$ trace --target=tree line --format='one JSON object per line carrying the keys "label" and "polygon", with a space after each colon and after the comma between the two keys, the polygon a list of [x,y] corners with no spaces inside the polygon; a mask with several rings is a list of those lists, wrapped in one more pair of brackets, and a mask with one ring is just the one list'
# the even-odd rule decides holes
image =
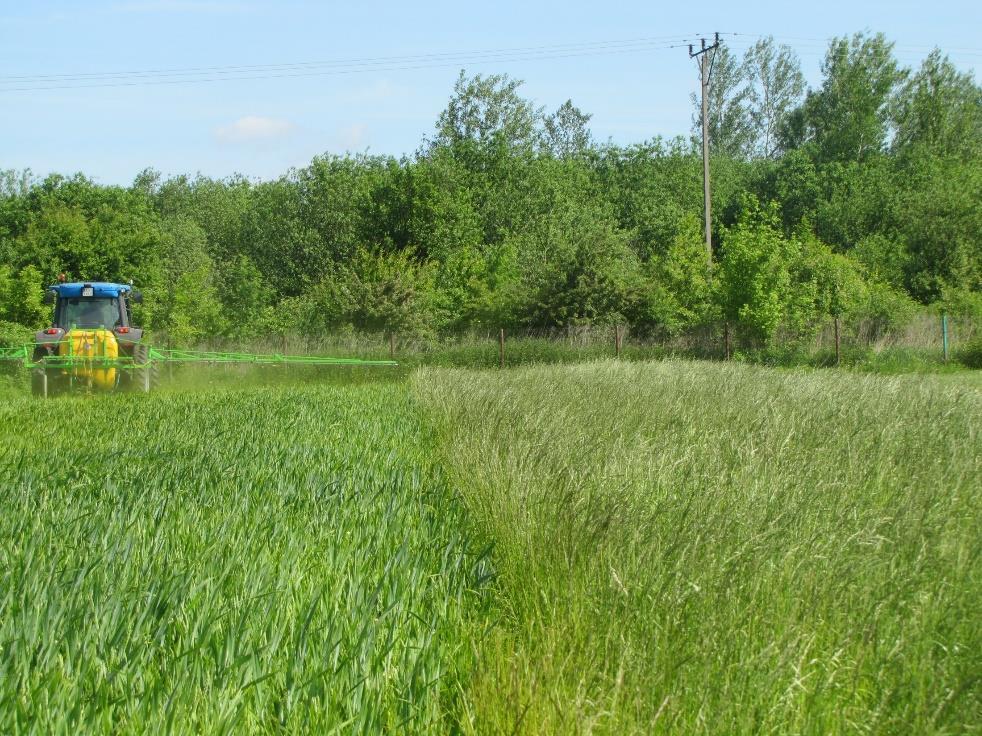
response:
{"label": "tree line", "polygon": [[982,312],[982,88],[937,49],[915,70],[899,65],[890,42],[880,34],[857,34],[830,42],[818,86],[807,90],[795,51],[763,38],[741,57],[721,46],[714,65],[709,119],[714,213],[712,266],[703,242],[699,106],[694,106],[693,136],[620,145],[593,140],[588,115],[569,101],[549,113],[521,95],[521,82],[504,75],[461,75],[431,135],[409,156],[323,155],[273,181],[180,176],[167,179],[147,169],[128,187],[98,185],[81,174],[34,179],[28,171],[0,173],[0,322],[35,327],[46,321],[42,289],[62,272],[72,279],[132,280],[144,290],[143,323],[179,343],[193,343],[213,334],[239,339],[290,331],[381,330],[430,335],[473,328],[627,323],[640,332],[668,335],[726,321],[748,340],[765,343],[780,330],[805,337],[834,317],[870,319],[886,327],[933,303],[978,317]]}

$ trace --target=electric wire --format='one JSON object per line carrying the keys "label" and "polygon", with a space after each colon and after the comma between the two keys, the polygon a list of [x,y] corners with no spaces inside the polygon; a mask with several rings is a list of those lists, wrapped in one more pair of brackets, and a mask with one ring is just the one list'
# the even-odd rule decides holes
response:
{"label": "electric wire", "polygon": [[[467,66],[492,63],[501,64],[641,53],[681,48],[714,34],[694,33],[491,49],[277,63],[273,64],[249,64],[129,70],[123,71],[55,73],[24,75],[0,75],[0,93],[213,83],[228,81],[249,81],[360,74],[372,72],[392,72]],[[768,37],[779,43],[794,42],[793,51],[803,57],[827,56],[833,39],[726,31],[717,33],[732,51],[745,52],[760,40]],[[900,61],[921,59],[924,51],[938,47],[913,44],[893,44],[894,55]],[[962,46],[948,50],[948,55],[958,57],[982,57],[982,49]]]}
{"label": "electric wire", "polygon": [[410,70],[495,62],[500,63],[599,56],[678,48],[684,46],[690,39],[675,37],[598,42],[464,52],[313,62],[297,62],[284,64],[211,67],[165,70],[143,70],[127,72],[88,73],[0,77],[0,92],[31,91],[166,84],[180,84],[243,80],[272,79],[372,72]]}
{"label": "electric wire", "polygon": [[420,54],[324,60],[270,64],[233,65],[138,70],[111,72],[81,72],[29,75],[0,75],[0,81],[38,81],[50,79],[58,81],[104,77],[162,75],[206,73],[226,71],[258,71],[282,68],[404,62],[479,55],[588,49],[598,47],[689,41],[694,39],[681,38],[677,35],[658,37],[650,37],[518,47],[476,50],[465,50]]}

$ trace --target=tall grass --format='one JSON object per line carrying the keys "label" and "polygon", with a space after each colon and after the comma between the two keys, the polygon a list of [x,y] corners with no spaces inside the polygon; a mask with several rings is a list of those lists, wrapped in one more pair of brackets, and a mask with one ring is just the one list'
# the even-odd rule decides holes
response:
{"label": "tall grass", "polygon": [[427,438],[401,385],[365,385],[347,387],[317,386],[58,399],[46,402],[21,398],[0,406],[0,733],[446,733],[459,719],[459,684],[469,668],[467,634],[481,560],[461,532],[460,514],[431,456]]}
{"label": "tall grass", "polygon": [[[375,359],[395,358],[406,367],[422,366],[488,368],[499,366],[499,333],[498,329],[473,330],[440,335],[420,336],[354,332],[275,335],[244,342],[216,338],[198,347],[210,350],[243,350],[247,352],[329,355]],[[940,315],[924,313],[902,325],[887,329],[872,320],[841,325],[840,365],[865,372],[887,373],[952,371],[978,366],[969,352],[977,351],[978,327],[973,317],[952,317],[949,321],[949,362],[943,358]],[[517,328],[506,331],[505,362],[508,367],[545,363],[560,364],[602,359],[615,356],[615,326],[581,326],[564,329]],[[735,359],[760,365],[828,367],[836,364],[834,329],[830,323],[810,337],[801,337],[788,330],[780,330],[771,345],[747,344],[733,328],[729,331]],[[635,334],[626,326],[621,326],[622,358],[637,361],[670,358],[723,360],[725,354],[723,325],[709,325],[675,336]],[[167,342],[162,334],[157,342]]]}
{"label": "tall grass", "polygon": [[33,400],[10,392],[0,410],[0,733],[856,733],[960,733],[980,730],[982,656],[982,440],[982,388],[977,373],[886,377],[836,371],[776,371],[741,364],[612,362],[485,371],[429,368],[413,372],[408,384],[395,372],[217,368],[165,377],[161,393]]}
{"label": "tall grass", "polygon": [[881,377],[842,372],[787,372],[736,365],[676,362],[629,364],[608,361],[577,366],[524,368],[504,373],[426,370],[413,376],[414,390],[443,438],[443,456],[474,520],[493,542],[500,624],[483,642],[465,700],[478,733],[977,733],[982,713],[979,679],[982,668],[982,473],[982,393],[970,384],[933,376]]}

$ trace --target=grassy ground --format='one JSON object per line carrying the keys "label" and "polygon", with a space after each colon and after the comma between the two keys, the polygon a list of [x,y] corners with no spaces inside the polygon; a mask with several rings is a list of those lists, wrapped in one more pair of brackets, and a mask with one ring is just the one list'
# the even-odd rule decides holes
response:
{"label": "grassy ground", "polygon": [[476,522],[493,542],[501,625],[485,640],[467,698],[482,733],[959,733],[979,730],[982,661],[980,476],[982,397],[977,388],[941,377],[879,377],[832,371],[776,371],[737,365],[672,362],[640,364],[606,362],[572,367],[537,367],[501,373],[429,370],[414,375],[414,388],[444,436],[444,456]]}
{"label": "grassy ground", "polygon": [[472,589],[481,564],[464,537],[457,508],[431,458],[430,445],[401,384],[286,387],[238,391],[173,391],[154,395],[8,400],[0,414],[0,733],[98,733],[446,733],[457,720],[460,673],[468,670],[467,615],[480,608]]}
{"label": "grassy ground", "polygon": [[601,361],[492,371],[429,368],[411,372],[224,370],[175,375],[157,394],[57,398],[44,403],[6,384],[0,410],[0,732],[22,733],[644,733],[978,733],[982,616],[981,385],[978,372],[889,377],[834,370],[782,370],[718,363]]}

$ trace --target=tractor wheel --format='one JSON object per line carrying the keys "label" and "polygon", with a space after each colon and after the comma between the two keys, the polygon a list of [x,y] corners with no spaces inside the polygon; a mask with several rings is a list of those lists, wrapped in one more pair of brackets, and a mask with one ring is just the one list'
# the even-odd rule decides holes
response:
{"label": "tractor wheel", "polygon": [[67,390],[66,378],[58,370],[54,369],[50,370],[43,367],[36,367],[31,370],[31,382],[32,394],[40,398],[51,398]]}
{"label": "tractor wheel", "polygon": [[44,368],[35,368],[31,370],[31,386],[33,395],[42,398],[48,398],[53,392],[53,387],[49,382],[49,377]]}
{"label": "tractor wheel", "polygon": [[133,357],[134,367],[131,381],[134,389],[148,394],[157,383],[157,370],[150,358],[150,350],[148,345],[142,344],[137,344],[133,350]]}
{"label": "tractor wheel", "polygon": [[62,383],[58,370],[48,370],[45,364],[45,358],[51,354],[44,347],[36,346],[32,358],[34,366],[31,370],[31,386],[33,395],[42,398],[53,397]]}

